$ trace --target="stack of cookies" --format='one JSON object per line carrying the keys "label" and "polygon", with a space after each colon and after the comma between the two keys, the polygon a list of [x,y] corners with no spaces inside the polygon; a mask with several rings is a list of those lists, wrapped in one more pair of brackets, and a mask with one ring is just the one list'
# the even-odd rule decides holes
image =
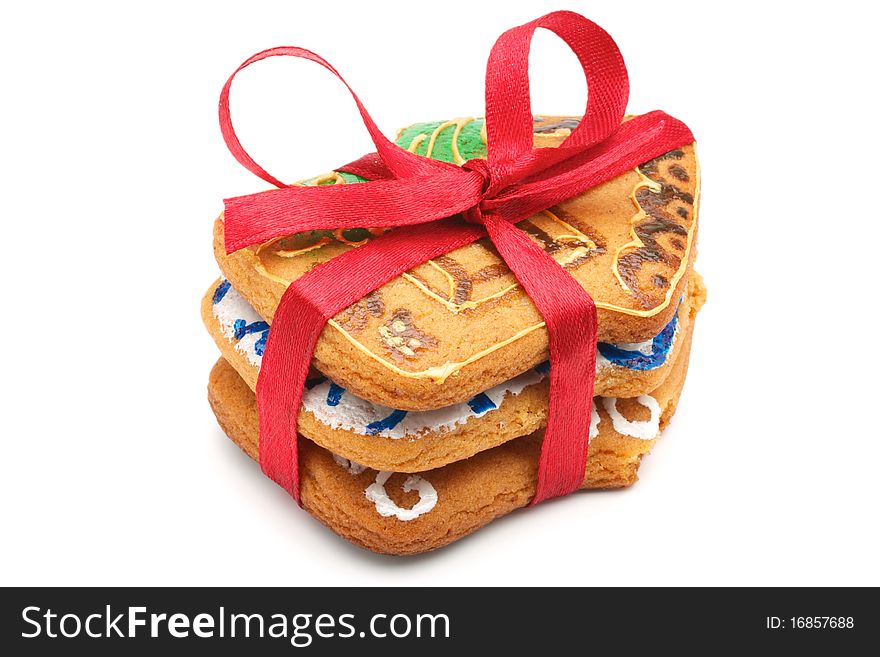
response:
{"label": "stack of cookies", "polygon": [[[423,264],[389,282],[330,320],[317,344],[298,419],[302,507],[341,536],[368,549],[389,554],[415,554],[445,545],[530,502],[534,492],[548,397],[548,337],[539,313],[488,241],[481,240]],[[692,267],[696,252],[699,173],[693,144],[661,156],[517,224],[588,290],[598,307],[598,354],[585,489],[621,488],[635,483],[641,458],[649,452],[674,413],[685,378],[695,317],[706,296],[702,281]],[[368,242],[377,231],[354,228],[296,234],[226,255],[223,217],[214,225],[214,249],[222,276],[210,286],[202,302],[202,316],[222,355],[209,376],[209,400],[222,428],[249,456],[257,460],[259,440],[255,387],[273,315],[288,284],[317,265]],[[397,144],[418,154],[459,164],[485,155],[485,123],[479,118],[411,125],[398,134]],[[569,134],[577,118],[535,117],[535,146],[555,146]],[[305,181],[306,185],[355,184],[363,180],[344,171]]]}

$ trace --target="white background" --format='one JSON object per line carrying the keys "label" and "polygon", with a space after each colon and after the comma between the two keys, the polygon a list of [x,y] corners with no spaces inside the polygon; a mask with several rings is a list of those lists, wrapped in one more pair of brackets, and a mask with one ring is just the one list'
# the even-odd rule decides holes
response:
{"label": "white background", "polygon": [[[0,459],[0,583],[5,584],[356,584],[796,584],[880,584],[877,508],[880,443],[877,360],[878,168],[877,110],[878,17],[860,3],[568,2],[335,2],[148,3],[138,11],[123,3],[16,3],[5,8],[1,29],[0,180],[2,250],[2,455]],[[638,485],[623,492],[577,495],[502,519],[449,548],[415,559],[382,558],[352,547],[305,514],[219,431],[206,401],[206,376],[218,353],[199,319],[199,298],[217,273],[211,254],[211,225],[225,198],[266,188],[228,155],[217,127],[216,102],[225,77],[248,55],[272,45],[303,45],[325,55],[347,77],[387,134],[410,122],[482,113],[484,62],[497,34],[558,7],[576,9],[612,33],[626,57],[632,84],[631,113],[660,108],[687,121],[699,141],[703,178],[699,268],[709,287],[709,300],[697,323],[690,374],[675,422],[643,464]],[[232,105],[241,138],[258,161],[284,180],[320,173],[370,150],[370,143],[343,88],[313,64],[272,60],[250,69],[235,83]],[[585,89],[573,56],[549,34],[540,34],[532,60],[534,111],[579,114]]]}

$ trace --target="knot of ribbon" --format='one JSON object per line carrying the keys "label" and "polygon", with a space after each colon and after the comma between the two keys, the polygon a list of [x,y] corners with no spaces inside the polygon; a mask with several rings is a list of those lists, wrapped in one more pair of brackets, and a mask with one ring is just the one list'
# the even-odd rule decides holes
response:
{"label": "knot of ribbon", "polygon": [[[279,189],[224,200],[225,244],[227,252],[307,230],[347,228],[394,228],[382,235],[309,271],[288,286],[275,314],[256,385],[260,427],[260,463],[265,473],[301,502],[297,452],[297,421],[303,388],[317,338],[329,319],[382,285],[419,264],[487,236],[541,314],[547,329],[551,364],[548,415],[532,504],[574,491],[582,485],[585,470],[594,381],[597,327],[596,308],[588,293],[550,256],[514,224],[695,139],[684,123],[658,110],[624,121],[629,86],[626,68],[616,44],[602,28],[576,13],[559,10],[503,33],[492,48],[486,68],[485,111],[487,158],[469,160],[460,166],[411,153],[388,140],[378,129],[361,101],[333,66],[317,54],[298,47],[276,47],[251,56],[229,77],[221,93],[219,108],[221,130],[229,150],[244,167]],[[349,89],[377,151],[338,169],[368,179],[361,184],[317,186],[286,185],[268,173],[245,152],[232,127],[228,95],[235,74],[253,63],[274,56],[290,56],[313,61],[331,72]],[[580,122],[557,148],[535,148],[528,71],[529,46],[537,27],[556,33],[578,57],[588,84],[588,101]]]}

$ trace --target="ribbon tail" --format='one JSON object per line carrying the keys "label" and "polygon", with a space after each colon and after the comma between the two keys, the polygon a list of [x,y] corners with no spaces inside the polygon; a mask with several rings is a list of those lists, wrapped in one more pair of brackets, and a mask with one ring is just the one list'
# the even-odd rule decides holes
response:
{"label": "ribbon tail", "polygon": [[377,238],[367,244],[344,253],[307,273],[289,285],[277,308],[269,334],[256,387],[260,437],[259,458],[263,471],[301,504],[297,440],[297,424],[304,385],[316,343],[328,319],[402,273],[428,260],[477,240],[486,234],[481,227],[450,220],[397,229]]}
{"label": "ribbon tail", "polygon": [[338,184],[322,186],[299,185],[225,200],[225,237],[227,254],[250,245],[310,230],[330,230],[338,228],[392,228],[435,221],[463,211],[479,202],[483,179],[478,173],[453,167],[441,174],[402,179],[382,180],[353,184]]}
{"label": "ribbon tail", "polygon": [[311,354],[326,320],[316,305],[302,302],[292,284],[282,297],[274,316],[263,357],[256,388],[259,428],[259,462],[264,473],[280,485],[301,505],[296,424],[303,390],[311,358],[303,358],[302,354]]}
{"label": "ribbon tail", "polygon": [[566,495],[581,487],[585,473],[595,373],[597,330],[596,308],[590,296],[571,275],[522,231],[499,216],[491,214],[484,216],[485,226],[495,246],[541,314],[548,330],[551,368],[548,418],[540,456],[536,489],[531,505],[553,497]]}

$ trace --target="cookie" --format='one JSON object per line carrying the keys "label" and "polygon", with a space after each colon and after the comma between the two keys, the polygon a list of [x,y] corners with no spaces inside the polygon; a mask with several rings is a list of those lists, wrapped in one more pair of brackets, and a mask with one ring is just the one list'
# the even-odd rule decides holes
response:
{"label": "cookie", "polygon": [[[430,411],[402,411],[372,404],[317,373],[308,379],[298,423],[300,433],[332,452],[375,469],[402,472],[417,472],[442,466],[543,428],[546,421],[548,386],[548,364],[544,363],[535,368],[476,396],[464,403]],[[700,276],[693,272],[688,291],[672,321],[651,341],[634,345],[599,344],[597,355],[596,393],[611,397],[636,397],[654,390],[671,371],[683,336],[687,335],[705,294]],[[223,356],[254,391],[263,351],[270,327],[226,280],[213,284],[202,300],[203,319]]]}
{"label": "cookie", "polygon": [[[442,547],[529,503],[534,494],[541,434],[537,432],[443,467],[418,474],[403,474],[369,469],[332,453],[301,437],[299,456],[302,507],[336,533],[361,547],[377,552],[398,555],[411,555]],[[663,384],[652,393],[633,399],[595,398],[590,447],[583,489],[602,489],[628,487],[636,481],[641,457],[648,453],[674,413],[686,375],[691,339],[688,333],[681,345],[680,354]],[[258,459],[259,434],[255,395],[233,367],[221,358],[211,371],[208,390],[210,404],[224,432],[253,459]],[[528,513],[540,513],[540,506]]]}
{"label": "cookie", "polygon": [[[322,373],[363,400],[402,410],[430,410],[463,402],[540,364],[548,358],[547,332],[536,309],[487,240],[481,240],[420,265],[388,283],[331,319],[317,342],[313,363]],[[598,308],[599,341],[633,343],[652,339],[671,322],[684,292],[695,251],[699,186],[698,166],[693,144],[663,155],[518,224],[577,279],[592,296]],[[214,251],[223,275],[269,323],[288,284],[314,267],[371,239],[371,232],[363,229],[306,232],[225,254],[223,217],[215,222]],[[484,121],[477,118],[414,125],[400,132],[397,143],[420,154],[457,163],[485,155]],[[535,120],[536,144],[543,146],[558,145],[576,123],[576,119],[555,117]],[[356,183],[361,179],[344,171],[305,181],[311,185]]]}

